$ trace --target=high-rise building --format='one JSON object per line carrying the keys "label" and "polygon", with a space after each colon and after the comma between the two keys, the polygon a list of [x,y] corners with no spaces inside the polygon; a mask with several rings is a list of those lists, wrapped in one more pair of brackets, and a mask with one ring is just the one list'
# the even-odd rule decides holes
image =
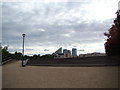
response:
{"label": "high-rise building", "polygon": [[64,54],[62,52],[62,47],[60,48],[53,53],[53,54],[55,58],[63,58],[64,56]]}
{"label": "high-rise building", "polygon": [[72,56],[77,56],[77,50],[78,49],[74,48],[72,50]]}
{"label": "high-rise building", "polygon": [[60,48],[52,54],[55,56],[53,57],[58,58],[71,58],[71,51],[66,49],[63,49],[63,54],[62,52],[62,48]]}
{"label": "high-rise building", "polygon": [[71,56],[71,51],[66,49],[63,50],[64,58],[70,58]]}
{"label": "high-rise building", "polygon": [[68,52],[68,50],[67,49],[63,49],[63,54]]}
{"label": "high-rise building", "polygon": [[60,48],[56,51],[54,52],[57,54],[61,54],[62,52],[62,47]]}

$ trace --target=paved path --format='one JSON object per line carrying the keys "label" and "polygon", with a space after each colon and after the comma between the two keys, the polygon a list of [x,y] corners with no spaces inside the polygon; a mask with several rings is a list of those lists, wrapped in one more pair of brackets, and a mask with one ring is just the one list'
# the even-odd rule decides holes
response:
{"label": "paved path", "polygon": [[118,86],[118,69],[119,67],[83,67],[57,67],[39,66],[31,66],[21,67],[21,62],[19,61],[13,61],[8,63],[2,66],[3,71],[2,69],[3,75],[2,79],[3,79],[2,85],[3,83],[3,88],[117,88]]}

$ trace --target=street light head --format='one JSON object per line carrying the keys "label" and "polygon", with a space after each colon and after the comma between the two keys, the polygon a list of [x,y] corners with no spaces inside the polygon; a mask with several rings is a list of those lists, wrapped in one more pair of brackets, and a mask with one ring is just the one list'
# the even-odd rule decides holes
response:
{"label": "street light head", "polygon": [[22,34],[23,37],[25,37],[25,34]]}

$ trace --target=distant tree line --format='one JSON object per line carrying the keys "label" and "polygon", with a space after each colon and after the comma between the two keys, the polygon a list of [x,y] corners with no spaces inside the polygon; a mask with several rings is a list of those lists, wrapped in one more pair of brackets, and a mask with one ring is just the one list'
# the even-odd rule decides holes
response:
{"label": "distant tree line", "polygon": [[37,54],[34,55],[29,57],[29,58],[36,59],[45,59],[49,58],[50,59],[55,57],[51,54],[48,54],[40,56],[40,54],[36,55]]}
{"label": "distant tree line", "polygon": [[23,56],[22,53],[16,51],[15,53],[10,53],[8,50],[8,46],[4,46],[6,47],[1,48],[2,56],[2,61],[5,61],[9,59],[15,59],[19,60],[29,58],[27,56]]}
{"label": "distant tree line", "polygon": [[116,56],[114,55],[119,56],[120,56],[120,10],[119,10],[115,13],[117,14],[117,18],[114,20],[114,24],[112,26],[108,31],[108,33],[104,33],[105,36],[107,36],[107,39],[105,43],[105,47],[106,55],[111,56]]}
{"label": "distant tree line", "polygon": [[5,60],[12,59],[20,60],[24,59],[22,60],[29,59],[42,59],[53,58],[53,55],[49,54],[44,55],[40,56],[40,54],[36,55],[36,54],[32,56],[25,55],[23,56],[24,55],[20,52],[17,52],[17,51],[14,53],[10,53],[8,50],[8,46],[4,46],[6,47],[1,48],[0,52],[2,52],[2,61],[7,61]]}

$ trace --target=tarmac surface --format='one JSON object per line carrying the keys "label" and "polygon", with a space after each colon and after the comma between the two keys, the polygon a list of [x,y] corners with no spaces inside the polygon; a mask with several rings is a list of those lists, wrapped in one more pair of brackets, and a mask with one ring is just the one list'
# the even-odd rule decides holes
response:
{"label": "tarmac surface", "polygon": [[99,67],[64,67],[40,66],[29,66],[21,67],[21,61],[20,61],[15,60],[11,61],[2,66],[2,87],[5,88],[118,88],[118,71],[119,67],[115,66],[111,66],[105,67],[107,66]]}
{"label": "tarmac surface", "polygon": [[102,56],[99,56],[95,57],[89,57],[75,58],[65,58],[61,59],[63,58],[59,59],[29,59],[26,64],[28,66],[66,66],[70,67],[69,66],[77,67],[81,66],[79,67],[84,66],[84,67],[89,66],[93,66],[91,67],[96,66],[119,66],[120,65],[119,62],[120,57],[110,57]]}

